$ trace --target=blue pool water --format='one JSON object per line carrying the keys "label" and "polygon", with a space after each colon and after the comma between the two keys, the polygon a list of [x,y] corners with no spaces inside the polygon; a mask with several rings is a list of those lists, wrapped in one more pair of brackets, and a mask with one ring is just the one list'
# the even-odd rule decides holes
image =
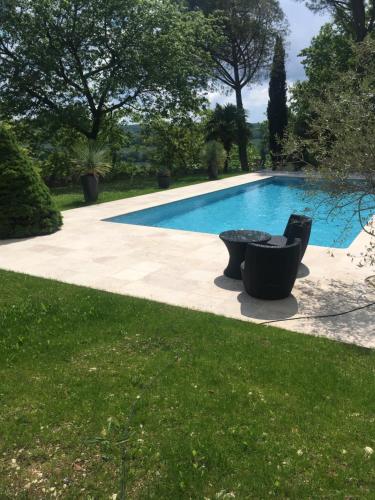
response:
{"label": "blue pool water", "polygon": [[214,192],[110,218],[105,220],[112,222],[150,226],[216,234],[229,229],[248,229],[263,230],[273,234],[282,234],[290,213],[303,213],[313,218],[313,225],[310,243],[319,246],[342,248],[347,248],[362,229],[358,217],[354,215],[354,206],[350,203],[342,209],[331,212],[334,205],[323,189],[316,189],[307,196],[306,181],[300,178],[288,178],[274,177]]}

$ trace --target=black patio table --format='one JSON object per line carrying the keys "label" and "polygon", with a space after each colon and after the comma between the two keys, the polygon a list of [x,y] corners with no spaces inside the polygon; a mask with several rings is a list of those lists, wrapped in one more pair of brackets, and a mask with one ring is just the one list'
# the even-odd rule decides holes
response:
{"label": "black patio table", "polygon": [[265,232],[253,230],[228,230],[219,234],[220,239],[225,243],[229,253],[229,261],[224,273],[227,277],[235,279],[241,279],[241,271],[240,267],[242,262],[245,260],[246,246],[247,244],[252,242],[265,243],[271,239],[271,234]]}

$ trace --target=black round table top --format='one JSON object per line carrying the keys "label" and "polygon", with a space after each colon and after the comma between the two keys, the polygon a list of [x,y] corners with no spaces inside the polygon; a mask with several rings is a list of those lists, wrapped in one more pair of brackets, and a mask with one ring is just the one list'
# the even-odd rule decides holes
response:
{"label": "black round table top", "polygon": [[222,232],[218,236],[223,240],[233,242],[243,243],[258,242],[266,242],[270,240],[272,236],[269,233],[260,231],[252,230],[230,230]]}

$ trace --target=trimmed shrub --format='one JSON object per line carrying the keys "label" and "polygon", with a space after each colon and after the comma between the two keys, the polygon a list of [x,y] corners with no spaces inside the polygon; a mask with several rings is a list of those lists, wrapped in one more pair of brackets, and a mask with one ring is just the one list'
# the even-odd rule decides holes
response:
{"label": "trimmed shrub", "polygon": [[11,238],[17,238],[54,233],[62,224],[61,214],[55,208],[48,189],[31,161],[17,143],[14,135],[6,125],[0,123],[0,239]]}

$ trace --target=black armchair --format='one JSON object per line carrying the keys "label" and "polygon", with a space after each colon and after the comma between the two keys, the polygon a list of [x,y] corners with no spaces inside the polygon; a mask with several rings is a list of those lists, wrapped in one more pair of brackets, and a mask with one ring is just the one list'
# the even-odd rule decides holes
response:
{"label": "black armchair", "polygon": [[281,299],[289,296],[293,288],[297,275],[298,267],[300,262],[301,244],[301,240],[297,238],[283,246],[276,246],[265,244],[249,243],[247,246],[245,260],[241,265],[242,278],[246,292],[251,296],[262,299]]}
{"label": "black armchair", "polygon": [[301,246],[300,263],[303,258],[308,245],[309,240],[311,232],[312,222],[311,218],[303,215],[291,214],[291,215],[285,228],[284,235],[282,236],[272,236],[271,240],[268,241],[268,244],[276,246],[285,246],[289,240],[293,240],[295,238],[299,238],[301,241]]}

